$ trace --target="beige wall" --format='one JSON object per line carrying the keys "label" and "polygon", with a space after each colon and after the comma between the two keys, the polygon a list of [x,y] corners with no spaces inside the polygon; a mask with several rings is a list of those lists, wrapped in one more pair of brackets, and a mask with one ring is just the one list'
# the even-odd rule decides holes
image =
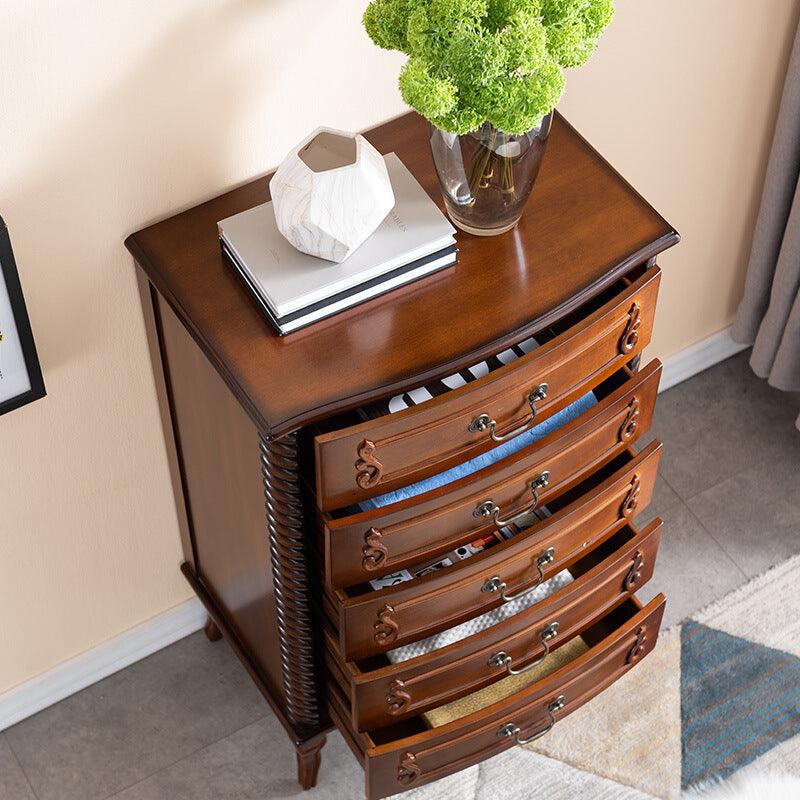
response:
{"label": "beige wall", "polygon": [[[320,122],[357,130],[402,111],[394,80],[402,58],[373,48],[357,22],[365,0],[198,0],[30,3],[0,1],[0,210],[12,232],[49,392],[48,398],[0,420],[0,693],[186,599],[190,594],[178,572],[179,550],[176,520],[132,264],[121,243],[126,234],[155,218],[196,202],[273,166],[293,142]],[[703,0],[620,0],[617,20],[592,65],[571,78],[562,110],[683,233],[685,242],[669,256],[654,352],[665,356],[726,326],[735,307],[790,31],[798,12],[796,0]]]}
{"label": "beige wall", "polygon": [[781,88],[800,9],[798,0],[617,0],[618,13],[588,68],[570,75],[562,110],[627,179],[681,232],[683,242],[659,260],[665,272],[651,354],[666,357],[730,325],[739,302]]}

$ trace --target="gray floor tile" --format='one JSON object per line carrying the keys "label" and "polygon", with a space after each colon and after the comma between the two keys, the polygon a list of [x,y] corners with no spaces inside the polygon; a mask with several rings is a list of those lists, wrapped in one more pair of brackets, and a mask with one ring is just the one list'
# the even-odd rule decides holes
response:
{"label": "gray floor tile", "polygon": [[681,499],[678,495],[661,475],[658,475],[656,481],[651,502],[636,516],[634,521],[637,526],[641,527],[654,518],[658,516],[663,516],[666,511],[681,503]]}
{"label": "gray floor tile", "polygon": [[297,797],[306,800],[350,800],[364,796],[364,774],[339,734],[331,733],[322,754],[319,786],[305,793],[297,784],[294,750],[278,721],[271,715],[198,752],[114,796],[114,800],[274,800]]}
{"label": "gray floor tile", "polygon": [[788,432],[788,442],[783,451],[690,499],[687,505],[719,544],[748,576],[753,577],[788,558],[800,552],[800,434],[795,436]]}
{"label": "gray floor tile", "polygon": [[665,521],[654,576],[637,594],[641,602],[646,602],[662,591],[668,597],[663,626],[668,627],[680,621],[746,582],[746,577],[720,546],[705,530],[684,504],[680,503],[660,514]]}
{"label": "gray floor tile", "polygon": [[732,358],[696,376],[690,380],[660,395],[655,413],[651,434],[664,441],[665,449],[661,463],[661,472],[675,491],[686,500],[727,479],[769,456],[781,454],[795,434],[794,421],[798,412],[797,397],[771,388],[751,372],[748,362],[749,351]]}
{"label": "gray floor tile", "polygon": [[0,734],[0,800],[37,800],[15,756],[10,747],[5,735]]}
{"label": "gray floor tile", "polygon": [[270,711],[245,671],[226,645],[209,643],[200,632],[18,724],[6,734],[39,800],[99,800],[132,784],[166,766],[262,717]]}

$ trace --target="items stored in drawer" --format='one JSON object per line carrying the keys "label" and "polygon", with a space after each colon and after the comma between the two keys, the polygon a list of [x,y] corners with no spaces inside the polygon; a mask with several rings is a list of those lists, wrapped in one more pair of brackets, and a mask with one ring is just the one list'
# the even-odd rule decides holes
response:
{"label": "items stored in drawer", "polygon": [[350,514],[323,513],[319,514],[326,581],[331,588],[354,586],[435,557],[499,528],[535,505],[549,502],[623,451],[649,427],[660,376],[661,366],[656,360],[638,373],[621,370],[597,389],[598,405],[531,447],[471,475],[427,493],[375,510]]}
{"label": "items stored in drawer", "polygon": [[656,476],[660,444],[653,442],[634,461],[635,466],[621,464],[613,475],[606,477],[599,485],[564,505],[554,504],[555,513],[506,542],[454,565],[420,578],[376,591],[364,585],[347,590],[324,589],[325,606],[337,632],[339,652],[346,661],[388,651],[446,629],[494,608],[547,580],[622,527],[633,514],[649,502]]}
{"label": "items stored in drawer", "polygon": [[462,624],[462,638],[442,636],[449,643],[437,648],[436,636],[414,649],[424,651],[412,658],[391,663],[393,653],[345,663],[339,654],[335,635],[329,627],[326,634],[327,658],[332,672],[339,677],[340,687],[350,702],[352,726],[359,731],[375,729],[424,712],[478,690],[508,675],[527,672],[535,662],[549,659],[549,654],[644,585],[652,575],[660,540],[661,522],[655,519],[640,532],[628,524],[569,568],[574,580],[560,581],[555,592],[527,607],[521,603],[508,604],[509,615],[504,617],[495,612],[483,616],[498,616],[498,621],[489,626]]}

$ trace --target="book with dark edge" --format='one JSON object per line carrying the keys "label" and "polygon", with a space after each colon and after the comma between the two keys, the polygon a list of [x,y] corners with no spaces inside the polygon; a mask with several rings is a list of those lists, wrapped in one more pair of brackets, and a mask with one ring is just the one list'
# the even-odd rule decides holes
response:
{"label": "book with dark edge", "polygon": [[221,241],[222,251],[259,307],[280,334],[284,335],[303,328],[400,287],[457,264],[457,249],[455,244],[417,260],[410,264],[351,288],[301,310],[279,317],[274,312],[247,270],[243,268],[225,243]]}

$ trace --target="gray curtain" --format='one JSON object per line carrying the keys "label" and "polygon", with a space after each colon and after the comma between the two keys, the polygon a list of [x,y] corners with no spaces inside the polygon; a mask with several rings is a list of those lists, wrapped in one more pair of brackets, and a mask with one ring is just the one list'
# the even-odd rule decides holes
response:
{"label": "gray curtain", "polygon": [[800,28],[794,44],[767,171],[766,180],[746,279],[745,290],[732,331],[734,340],[754,346],[750,362],[755,374],[767,379],[770,385],[786,391],[800,391]]}

